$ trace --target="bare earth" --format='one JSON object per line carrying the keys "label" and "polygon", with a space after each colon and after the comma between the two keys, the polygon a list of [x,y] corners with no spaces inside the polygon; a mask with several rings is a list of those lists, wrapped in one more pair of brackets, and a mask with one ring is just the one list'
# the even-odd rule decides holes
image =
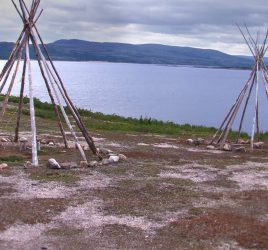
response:
{"label": "bare earth", "polygon": [[[182,140],[170,137],[136,134],[103,133],[94,135],[97,145],[128,156],[128,161],[113,165],[90,169],[78,169],[55,171],[46,169],[45,164],[48,158],[55,157],[59,162],[70,161],[78,161],[79,157],[73,149],[66,152],[62,149],[46,148],[40,157],[42,167],[35,169],[24,169],[22,162],[11,164],[9,169],[0,171],[0,249],[71,249],[189,249],[268,249],[268,149],[259,150],[253,153],[228,153],[217,151],[208,151],[203,147],[189,147]],[[29,160],[30,154],[19,155],[16,147],[3,143],[0,147],[0,157],[20,155],[25,161]]]}

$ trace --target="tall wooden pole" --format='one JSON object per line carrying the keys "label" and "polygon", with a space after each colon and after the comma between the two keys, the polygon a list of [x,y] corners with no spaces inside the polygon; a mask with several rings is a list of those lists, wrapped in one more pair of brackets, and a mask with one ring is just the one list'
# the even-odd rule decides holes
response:
{"label": "tall wooden pole", "polygon": [[32,72],[30,59],[29,46],[29,41],[28,39],[26,46],[26,57],[28,73],[29,89],[30,107],[31,126],[32,134],[32,165],[36,167],[38,166],[37,147],[37,133],[36,128],[35,113],[34,102],[33,91]]}

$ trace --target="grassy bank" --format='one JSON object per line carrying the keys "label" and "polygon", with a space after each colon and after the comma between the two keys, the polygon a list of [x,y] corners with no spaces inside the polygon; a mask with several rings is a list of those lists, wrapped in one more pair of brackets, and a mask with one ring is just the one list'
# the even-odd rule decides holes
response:
{"label": "grassy bank", "polygon": [[[85,123],[86,127],[92,130],[97,131],[111,131],[134,132],[150,133],[176,136],[203,137],[210,137],[216,132],[216,128],[210,127],[190,125],[190,124],[179,125],[172,122],[165,122],[150,118],[146,118],[140,117],[139,119],[133,118],[126,118],[115,114],[111,115],[107,115],[99,112],[94,112],[87,110],[83,109],[79,109],[79,113],[80,113]],[[40,118],[56,121],[56,119],[53,108],[52,104],[35,99],[36,116]],[[26,96],[23,101],[24,101],[25,108],[23,109],[23,113],[25,116],[29,116],[29,111],[28,106],[29,100]],[[19,98],[14,96],[10,97],[10,103],[17,104],[19,103]],[[268,140],[268,132],[261,135],[261,140]],[[231,132],[230,137],[235,138],[237,132]],[[4,96],[0,94],[0,101],[4,101]],[[245,133],[241,136],[246,139],[249,136]],[[69,110],[66,108],[67,113],[70,114]]]}

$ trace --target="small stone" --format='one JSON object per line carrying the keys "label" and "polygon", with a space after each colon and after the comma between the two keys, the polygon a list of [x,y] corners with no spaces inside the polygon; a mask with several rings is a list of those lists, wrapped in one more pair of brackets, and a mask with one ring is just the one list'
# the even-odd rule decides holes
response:
{"label": "small stone", "polygon": [[215,150],[216,149],[215,146],[211,145],[208,145],[207,148],[207,150]]}
{"label": "small stone", "polygon": [[225,143],[223,149],[225,151],[232,151],[232,147],[231,144],[227,143]]}
{"label": "small stone", "polygon": [[0,164],[0,170],[2,170],[8,168],[8,164],[4,163],[2,164]]}
{"label": "small stone", "polygon": [[7,143],[8,141],[9,140],[5,138],[1,138],[1,142]]}
{"label": "small stone", "polygon": [[234,151],[237,152],[241,152],[245,153],[246,152],[246,148],[244,147],[237,147],[239,148],[235,148]]}
{"label": "small stone", "polygon": [[45,139],[42,139],[41,142],[41,144],[47,145],[48,143],[49,142]]}
{"label": "small stone", "polygon": [[192,145],[194,144],[194,140],[193,139],[189,139],[185,142],[187,142],[187,144]]}
{"label": "small stone", "polygon": [[205,139],[201,138],[199,138],[196,140],[199,144],[200,145],[205,143]]}
{"label": "small stone", "polygon": [[93,168],[98,167],[98,162],[96,161],[92,161],[89,163],[89,167]]}
{"label": "small stone", "polygon": [[115,163],[119,162],[120,159],[119,156],[110,156],[109,159],[110,163]]}
{"label": "small stone", "polygon": [[118,155],[118,156],[121,162],[122,161],[127,161],[128,159],[125,155],[121,154]]}
{"label": "small stone", "polygon": [[27,169],[32,167],[32,163],[29,161],[28,161],[24,164],[24,168]]}
{"label": "small stone", "polygon": [[109,159],[103,159],[101,163],[103,165],[109,165],[111,163]]}
{"label": "small stone", "polygon": [[258,142],[254,143],[254,148],[258,149],[262,149],[264,147],[265,143],[263,142]]}
{"label": "small stone", "polygon": [[55,145],[54,142],[49,142],[48,146],[53,147]]}
{"label": "small stone", "polygon": [[47,164],[47,168],[52,169],[61,169],[61,167],[58,162],[54,159],[49,159]]}
{"label": "small stone", "polygon": [[77,163],[73,162],[64,162],[66,163],[61,163],[60,165],[62,169],[67,170],[71,169],[78,168],[78,167]]}
{"label": "small stone", "polygon": [[249,144],[251,142],[248,140],[239,139],[238,142],[238,144]]}
{"label": "small stone", "polygon": [[19,139],[19,142],[24,142],[24,143],[28,142],[28,139],[24,137],[23,137]]}
{"label": "small stone", "polygon": [[87,168],[88,166],[88,162],[86,161],[81,161],[80,164],[80,168]]}

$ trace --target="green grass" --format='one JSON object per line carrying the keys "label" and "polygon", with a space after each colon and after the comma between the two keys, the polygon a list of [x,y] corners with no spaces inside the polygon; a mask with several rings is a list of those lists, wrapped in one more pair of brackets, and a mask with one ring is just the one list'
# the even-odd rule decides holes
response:
{"label": "green grass", "polygon": [[[146,117],[140,117],[139,119],[128,117],[126,118],[115,114],[109,115],[104,114],[99,112],[93,112],[89,110],[82,109],[78,109],[78,110],[84,121],[87,128],[98,131],[111,131],[134,132],[148,133],[169,135],[178,136],[204,137],[210,137],[216,132],[216,128],[212,127],[199,126],[187,124],[180,125],[172,122],[165,122],[150,118]],[[56,118],[52,104],[46,102],[42,102],[38,99],[34,99],[35,106],[36,110],[36,116],[40,118],[56,121]],[[15,104],[19,103],[19,98],[14,96],[10,96],[10,102]],[[260,134],[260,140],[268,141],[268,132]],[[230,135],[230,139],[235,139],[237,135],[236,131],[231,131]],[[24,99],[24,105],[28,105],[30,99],[26,97]],[[29,116],[29,110],[24,108],[23,113],[24,115]],[[246,133],[242,133],[241,137],[244,139],[248,139],[249,137]],[[4,95],[0,95],[0,102],[4,99]],[[65,108],[66,112],[70,114],[69,108]]]}
{"label": "green grass", "polygon": [[24,161],[24,158],[19,156],[11,155],[13,156],[0,157],[0,162],[15,163],[19,163]]}

